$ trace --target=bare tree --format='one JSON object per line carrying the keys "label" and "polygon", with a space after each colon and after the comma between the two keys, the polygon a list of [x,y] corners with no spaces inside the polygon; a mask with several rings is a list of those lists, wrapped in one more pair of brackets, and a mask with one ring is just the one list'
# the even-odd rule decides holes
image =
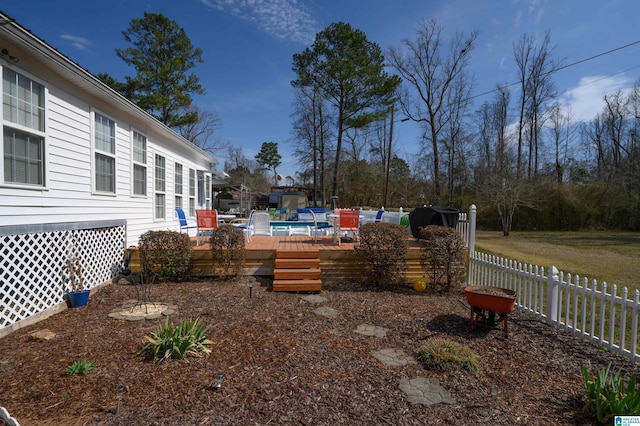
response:
{"label": "bare tree", "polygon": [[203,110],[196,106],[192,105],[187,108],[184,114],[194,114],[198,117],[197,121],[180,125],[177,129],[181,136],[187,139],[205,151],[213,155],[229,148],[229,141],[220,138],[216,133],[221,127],[221,120],[219,116],[216,112]]}
{"label": "bare tree", "polygon": [[531,183],[517,177],[517,148],[510,141],[510,136],[508,132],[510,93],[507,87],[503,86],[498,88],[493,102],[483,104],[479,115],[481,119],[479,124],[480,132],[479,142],[480,160],[476,168],[475,182],[477,195],[489,205],[495,208],[500,218],[503,235],[509,236],[515,215],[519,207],[535,207],[536,203],[535,193]]}
{"label": "bare tree", "polygon": [[446,163],[447,188],[448,204],[451,205],[454,200],[454,192],[457,186],[461,185],[466,173],[465,160],[465,142],[467,138],[464,131],[463,121],[466,113],[466,109],[469,104],[471,85],[469,80],[465,78],[460,78],[453,82],[452,89],[447,95],[448,98],[447,103],[452,106],[456,106],[450,108],[450,117],[444,130],[444,136],[442,139]]}
{"label": "bare tree", "polygon": [[[557,70],[560,65],[550,57],[554,49],[550,46],[551,40],[550,32],[546,31],[544,38],[540,44],[536,46],[536,37],[525,34],[521,37],[518,43],[514,45],[514,58],[519,70],[520,99],[519,106],[518,139],[517,170],[516,174],[519,179],[522,175],[524,135],[528,136],[527,173],[529,177],[536,174],[538,169],[540,139],[539,135],[543,122],[542,112],[544,104],[555,96],[555,90],[552,78],[553,72]],[[524,132],[525,126],[528,126],[528,132]]]}
{"label": "bare tree", "polygon": [[627,151],[628,151],[628,160],[627,158],[628,170],[627,172],[628,178],[627,180],[632,188],[638,195],[637,199],[640,206],[640,185],[636,184],[640,181],[640,92],[640,80],[637,80],[628,96],[627,110],[631,122],[629,124],[629,139]]}
{"label": "bare tree", "polygon": [[586,145],[587,152],[594,157],[595,163],[595,172],[597,177],[600,178],[606,174],[607,170],[607,149],[605,145],[605,128],[603,121],[602,114],[598,113],[589,123],[584,123],[581,127],[582,139]]}
{"label": "bare tree", "polygon": [[626,100],[621,90],[611,95],[605,95],[604,100],[605,104],[605,108],[603,112],[604,123],[607,134],[606,135],[610,142],[611,158],[614,171],[619,171],[622,163],[623,155],[628,154],[624,145],[623,138],[625,133],[626,105]]}
{"label": "bare tree", "polygon": [[549,129],[553,143],[554,149],[554,163],[557,183],[561,184],[564,180],[564,173],[569,162],[569,147],[572,141],[572,138],[575,132],[575,127],[572,122],[570,111],[563,112],[562,108],[557,102],[552,106],[549,118]]}
{"label": "bare tree", "polygon": [[495,98],[493,102],[485,102],[477,113],[478,121],[478,145],[477,152],[479,152],[477,167],[480,169],[493,169],[499,171],[505,170],[508,167],[507,140],[508,113],[510,100],[510,92],[508,88],[504,86],[498,86]]}
{"label": "bare tree", "polygon": [[412,101],[407,91],[400,101],[402,111],[413,121],[425,124],[425,141],[429,143],[432,152],[434,189],[436,197],[440,197],[440,166],[439,147],[443,131],[451,119],[456,116],[455,110],[465,105],[455,101],[456,97],[449,94],[461,88],[461,82],[467,78],[465,73],[478,31],[473,31],[467,37],[458,32],[446,48],[442,37],[443,29],[434,19],[422,21],[415,40],[403,40],[402,45],[403,49],[389,49],[388,59],[390,63],[404,79],[416,96]]}
{"label": "bare tree", "polygon": [[527,84],[529,77],[529,72],[531,65],[535,41],[533,37],[524,33],[517,44],[514,44],[514,59],[518,68],[519,85],[520,89],[519,112],[517,146],[517,155],[516,164],[517,170],[516,175],[520,177],[523,163],[522,159],[523,143],[523,133],[525,122],[525,115],[526,107],[529,101],[530,93],[527,89]]}
{"label": "bare tree", "polygon": [[311,172],[313,188],[313,197],[314,205],[318,204],[319,198],[326,204],[326,188],[327,154],[331,151],[328,147],[331,136],[331,115],[326,111],[326,107],[320,92],[315,85],[296,87],[295,91],[294,112],[292,116],[293,120],[293,132],[292,137],[296,146],[295,155],[303,165],[311,168]]}

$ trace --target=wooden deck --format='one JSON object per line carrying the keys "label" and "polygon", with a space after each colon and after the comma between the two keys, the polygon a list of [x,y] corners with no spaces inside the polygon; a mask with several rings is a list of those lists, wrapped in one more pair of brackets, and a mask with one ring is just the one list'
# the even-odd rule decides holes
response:
{"label": "wooden deck", "polygon": [[[314,243],[313,238],[308,236],[254,236],[251,240],[246,242],[245,251],[245,275],[275,276],[277,251],[298,252],[318,252],[320,280],[343,279],[361,280],[365,277],[362,272],[362,266],[354,251],[354,243],[343,243],[339,245],[333,241],[331,236],[321,237]],[[212,254],[208,242],[199,246],[195,245],[195,238],[192,238],[193,244],[193,275],[204,277],[217,275],[212,268]],[[408,245],[407,262],[405,277],[407,283],[411,282],[416,278],[424,276],[424,272],[420,264],[421,250],[425,244],[409,237],[407,241]],[[131,269],[135,271],[139,270],[138,258],[137,253],[132,257]],[[288,254],[286,258],[296,258],[295,254]]]}
{"label": "wooden deck", "polygon": [[[318,251],[320,261],[321,279],[350,279],[359,280],[363,279],[362,268],[354,250],[354,243],[343,243],[339,245],[333,241],[332,237],[319,237],[315,244],[312,237],[304,236],[292,236],[274,237],[258,236],[253,238],[245,245],[245,275],[274,275],[276,251]],[[408,246],[406,280],[411,283],[414,279],[424,275],[420,262],[421,252],[424,242],[419,242],[412,238],[408,238]],[[199,259],[203,256],[202,261],[210,263],[209,245],[202,245],[194,249],[194,257]]]}

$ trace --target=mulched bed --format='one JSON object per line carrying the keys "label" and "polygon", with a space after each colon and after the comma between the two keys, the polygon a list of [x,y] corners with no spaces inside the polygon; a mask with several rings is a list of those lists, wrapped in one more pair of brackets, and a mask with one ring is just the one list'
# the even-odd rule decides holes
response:
{"label": "mulched bed", "polygon": [[[210,357],[153,362],[139,353],[145,336],[154,331],[162,320],[128,321],[107,317],[111,311],[136,296],[132,286],[109,284],[92,295],[87,307],[70,309],[0,339],[0,403],[23,425],[199,425],[204,424],[255,425],[277,424],[282,425],[384,424],[403,425],[445,424],[466,425],[586,425],[595,423],[583,413],[584,395],[580,364],[589,361],[594,365],[614,364],[614,368],[638,373],[638,367],[623,358],[568,335],[514,310],[510,317],[508,338],[499,327],[469,330],[469,310],[464,305],[464,292],[442,295],[415,292],[409,287],[378,291],[354,282],[325,283],[321,295],[328,300],[320,305],[312,305],[294,293],[275,293],[269,290],[270,280],[259,278],[249,299],[248,277],[241,280],[155,284],[151,299],[178,306],[171,322],[200,318],[211,327],[207,335],[214,341]],[[420,363],[391,368],[371,356],[375,350],[391,348],[413,355],[426,342],[437,335],[467,345],[480,355],[481,377],[464,370],[443,371],[425,369]],[[410,404],[399,387],[400,380],[418,377],[437,378],[457,402],[426,406]],[[73,361],[86,357],[97,364],[86,376],[64,376],[64,370]],[[386,337],[367,336],[353,332],[362,323],[388,328]],[[57,335],[47,342],[34,339],[30,334],[47,328]],[[333,320],[312,312],[319,306],[331,307],[339,312]],[[116,413],[116,388],[120,384],[128,387]],[[215,372],[224,372],[222,387],[214,391]]]}

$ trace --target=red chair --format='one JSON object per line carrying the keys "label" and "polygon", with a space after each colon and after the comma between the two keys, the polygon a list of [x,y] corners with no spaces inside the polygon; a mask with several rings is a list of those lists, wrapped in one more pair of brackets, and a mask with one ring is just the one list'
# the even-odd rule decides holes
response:
{"label": "red chair", "polygon": [[196,210],[197,232],[197,245],[200,245],[201,241],[204,237],[211,236],[213,231],[218,227],[217,210]]}
{"label": "red chair", "polygon": [[344,232],[345,234],[351,232],[353,235],[355,241],[358,237],[360,212],[357,210],[348,210],[340,210],[339,214],[338,241],[339,246],[342,238],[340,234]]}

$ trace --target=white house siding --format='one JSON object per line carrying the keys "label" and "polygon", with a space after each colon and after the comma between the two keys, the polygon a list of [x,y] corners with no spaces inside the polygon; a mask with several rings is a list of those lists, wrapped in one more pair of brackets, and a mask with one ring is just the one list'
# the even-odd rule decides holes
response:
{"label": "white house siding", "polygon": [[[46,89],[45,187],[32,189],[4,185],[4,176],[0,176],[0,226],[125,219],[127,224],[126,245],[136,245],[141,234],[149,230],[179,230],[178,222],[174,215],[174,162],[183,165],[183,206],[188,214],[189,169],[208,172],[214,159],[103,86],[83,70],[36,38],[18,34],[25,40],[15,40],[0,27],[0,47],[7,46],[11,54],[21,60],[15,64],[0,58],[0,68],[6,66],[44,85]],[[116,194],[101,194],[93,192],[93,115],[94,111],[116,122]],[[147,193],[145,197],[132,195],[132,174],[133,168],[131,134],[133,129],[147,137]],[[154,167],[156,152],[166,158],[166,204],[165,219],[154,219]],[[64,70],[55,63],[68,61]],[[48,61],[47,55],[56,61]],[[30,44],[39,48],[30,49]]]}

